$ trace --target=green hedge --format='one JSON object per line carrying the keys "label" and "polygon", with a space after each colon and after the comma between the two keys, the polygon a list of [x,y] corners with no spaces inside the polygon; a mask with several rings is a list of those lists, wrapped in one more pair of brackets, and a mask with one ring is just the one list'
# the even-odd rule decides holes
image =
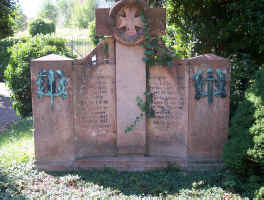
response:
{"label": "green hedge", "polygon": [[264,175],[264,70],[261,70],[256,73],[255,80],[250,88],[246,90],[245,100],[239,105],[236,112],[231,120],[231,125],[229,131],[229,140],[225,147],[223,152],[223,156],[225,164],[233,169],[237,173],[247,176],[254,174],[257,175]]}
{"label": "green hedge", "polygon": [[34,37],[29,39],[28,39],[26,43],[19,43],[15,45],[11,48],[11,54],[9,64],[4,74],[8,86],[12,93],[13,105],[18,114],[19,114],[23,117],[28,116],[32,114],[31,90],[30,71],[30,64],[31,60],[53,53],[59,55],[64,55],[70,57],[74,57],[64,43],[67,42],[63,39],[50,36],[38,35]]}
{"label": "green hedge", "polygon": [[26,37],[22,37],[24,38],[11,38],[0,40],[0,82],[3,81],[4,81],[4,72],[8,65],[9,59],[11,53],[9,52],[9,48],[16,44],[20,42],[22,43],[26,42],[28,38]]}
{"label": "green hedge", "polygon": [[31,22],[30,21],[29,28],[29,32],[31,36],[34,36],[38,34],[47,34],[54,33],[56,29],[56,27],[54,23],[43,19],[37,18],[39,19],[36,19]]}

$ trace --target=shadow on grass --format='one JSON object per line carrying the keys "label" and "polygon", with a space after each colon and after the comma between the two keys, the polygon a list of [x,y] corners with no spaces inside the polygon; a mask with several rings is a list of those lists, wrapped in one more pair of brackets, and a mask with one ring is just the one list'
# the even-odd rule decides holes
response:
{"label": "shadow on grass", "polygon": [[170,168],[166,169],[146,172],[120,172],[113,170],[109,169],[101,170],[93,170],[82,172],[49,172],[50,175],[56,176],[77,175],[86,182],[90,182],[113,190],[117,190],[121,192],[126,195],[150,195],[155,196],[173,194],[178,194],[182,189],[186,190],[199,189],[207,189],[214,186],[218,187],[222,187],[222,176],[220,172],[211,172],[208,174],[200,173],[196,172],[188,173],[183,172],[176,169],[171,169]]}
{"label": "shadow on grass", "polygon": [[21,193],[18,185],[15,184],[9,176],[4,173],[2,168],[0,168],[0,199],[3,200],[30,200],[23,195]]}
{"label": "shadow on grass", "polygon": [[4,96],[0,94],[0,128],[6,124],[15,120],[19,119],[19,116],[16,115],[16,113],[12,107],[12,104],[10,98],[6,96]]}

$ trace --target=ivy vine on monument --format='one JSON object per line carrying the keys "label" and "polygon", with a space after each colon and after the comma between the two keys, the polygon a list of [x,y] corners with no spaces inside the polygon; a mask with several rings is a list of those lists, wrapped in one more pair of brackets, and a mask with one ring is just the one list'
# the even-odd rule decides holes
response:
{"label": "ivy vine on monument", "polygon": [[155,111],[152,106],[153,102],[153,93],[151,93],[150,82],[150,67],[155,66],[157,65],[161,67],[165,66],[169,67],[173,66],[173,59],[178,57],[178,55],[174,53],[173,53],[164,46],[162,44],[162,40],[157,36],[151,36],[150,33],[149,29],[148,22],[143,13],[141,12],[140,16],[142,20],[144,36],[145,40],[141,44],[141,46],[145,49],[144,53],[145,57],[144,56],[143,60],[146,64],[146,90],[144,94],[146,98],[146,102],[138,96],[137,95],[136,100],[137,104],[141,111],[140,115],[136,118],[132,124],[125,129],[125,133],[127,133],[133,130],[133,129],[139,121],[143,119],[144,115],[148,118],[154,118],[155,116]]}

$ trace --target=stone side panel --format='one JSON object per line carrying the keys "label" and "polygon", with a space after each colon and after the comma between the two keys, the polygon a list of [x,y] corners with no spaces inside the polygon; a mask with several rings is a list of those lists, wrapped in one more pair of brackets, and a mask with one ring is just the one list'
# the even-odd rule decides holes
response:
{"label": "stone side panel", "polygon": [[[195,161],[203,162],[221,160],[222,151],[225,143],[227,141],[229,122],[229,114],[230,92],[231,66],[229,60],[209,54],[204,55],[186,60],[187,65],[189,69],[189,77],[188,96],[189,102],[188,113],[189,117],[188,134],[188,159],[190,162],[197,162]],[[201,69],[204,71],[203,75],[205,79],[207,75],[206,71],[208,68],[212,68],[214,72],[214,76],[216,77],[216,69],[220,69],[226,73],[226,89],[227,97],[223,98],[213,97],[213,104],[208,104],[208,99],[209,98],[205,97],[199,100],[195,100],[195,89],[194,85],[193,76],[196,73]],[[205,91],[207,91],[207,81],[206,83]],[[195,163],[191,164],[195,166]]]}
{"label": "stone side panel", "polygon": [[[31,77],[32,95],[33,117],[34,125],[35,133],[34,131],[35,145],[35,155],[38,167],[42,163],[52,162],[54,161],[60,163],[68,163],[65,165],[71,165],[71,161],[73,161],[75,152],[74,147],[74,140],[73,117],[73,105],[72,98],[73,100],[72,81],[72,60],[67,58],[61,57],[55,55],[51,55],[33,61],[31,65]],[[53,110],[52,110],[49,97],[43,97],[40,100],[37,96],[37,87],[36,82],[38,73],[43,69],[47,69],[45,70],[53,69],[54,71],[58,69],[63,70],[67,78],[68,83],[67,90],[67,97],[64,101],[61,97],[54,97],[54,103]]]}

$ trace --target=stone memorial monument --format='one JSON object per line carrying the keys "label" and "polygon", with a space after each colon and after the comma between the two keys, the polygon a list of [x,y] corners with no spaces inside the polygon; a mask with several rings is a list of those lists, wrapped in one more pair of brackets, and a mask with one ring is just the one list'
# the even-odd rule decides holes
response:
{"label": "stone memorial monument", "polygon": [[[110,9],[96,9],[96,34],[100,36],[108,36],[89,55],[82,59],[75,60],[55,55],[46,56],[32,61],[31,72],[32,97],[35,138],[36,166],[41,169],[50,170],[82,170],[94,168],[113,168],[119,170],[147,170],[166,167],[170,164],[189,170],[222,166],[221,153],[227,138],[229,120],[230,64],[229,60],[210,54],[203,55],[185,60],[174,59],[170,66],[151,66],[148,72],[144,61],[145,53],[144,49],[140,44],[146,39],[144,29],[146,21],[150,36],[161,35],[165,33],[165,9],[157,8],[147,8],[144,0],[120,0]],[[151,106],[154,112],[153,117],[148,117],[143,113],[137,100],[146,101],[146,90],[147,86],[151,95]]]}

